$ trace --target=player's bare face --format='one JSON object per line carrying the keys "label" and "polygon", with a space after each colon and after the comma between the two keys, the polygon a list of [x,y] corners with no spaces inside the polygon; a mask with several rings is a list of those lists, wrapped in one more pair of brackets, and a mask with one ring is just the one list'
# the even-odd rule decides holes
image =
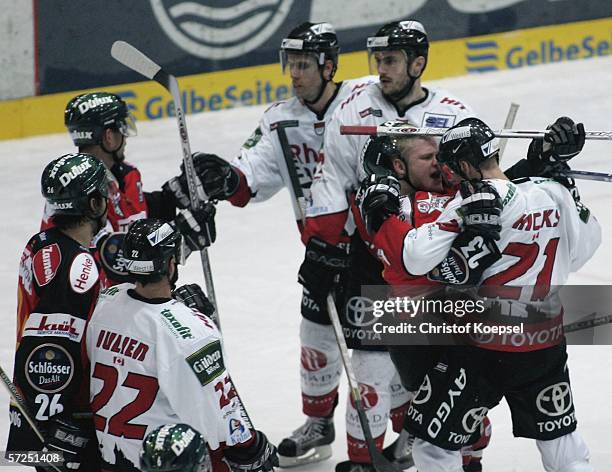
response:
{"label": "player's bare face", "polygon": [[441,176],[436,157],[438,150],[436,143],[420,139],[418,139],[412,142],[408,150],[409,155],[407,160],[408,166],[408,173],[410,181],[415,187],[418,190],[434,192],[442,192],[443,188]]}
{"label": "player's bare face", "polygon": [[398,51],[384,51],[376,52],[373,56],[378,73],[381,87],[384,94],[390,96],[399,93],[408,84],[409,78],[407,72],[407,60],[405,52],[397,50]]}
{"label": "player's bare face", "polygon": [[315,58],[310,54],[289,54],[287,58],[287,68],[289,72],[294,90],[297,97],[303,100],[311,101],[317,98],[322,84],[322,79],[318,64]]}

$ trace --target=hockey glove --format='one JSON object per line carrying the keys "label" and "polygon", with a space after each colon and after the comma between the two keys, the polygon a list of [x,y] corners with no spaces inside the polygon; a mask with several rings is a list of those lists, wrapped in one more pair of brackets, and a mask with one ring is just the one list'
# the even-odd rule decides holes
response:
{"label": "hockey glove", "polygon": [[224,457],[232,472],[263,472],[272,471],[279,465],[276,447],[270,443],[262,432],[255,431],[255,440],[249,447],[239,447],[235,446],[227,448],[224,452]]}
{"label": "hockey glove", "polygon": [[216,312],[214,305],[210,302],[198,284],[186,284],[179,287],[172,292],[172,295],[174,299],[182,303],[188,307],[196,310],[214,320]]}
{"label": "hockey glove", "polygon": [[398,180],[392,176],[386,176],[378,177],[373,174],[358,199],[359,208],[368,233],[372,234],[378,231],[380,227],[389,216],[399,214],[400,203],[399,198],[400,186]]}
{"label": "hockey glove", "polygon": [[44,446],[47,451],[63,453],[64,462],[60,467],[61,471],[87,470],[89,465],[84,463],[85,457],[85,453],[87,446],[93,437],[94,432],[80,427],[64,417],[53,417],[48,423],[47,436],[47,440]]}
{"label": "hockey glove", "polygon": [[348,268],[349,262],[349,257],[345,250],[330,244],[316,237],[311,238],[306,246],[305,258],[299,269],[298,278],[298,282],[305,287],[311,296],[317,300],[324,300],[327,295],[331,290],[335,278],[339,273]]}
{"label": "hockey glove", "polygon": [[215,206],[211,203],[204,203],[200,209],[194,212],[194,211],[187,209],[178,214],[175,220],[176,226],[183,236],[187,245],[191,251],[199,251],[211,245],[216,239],[216,228],[214,219],[216,212]]}
{"label": "hockey glove", "polygon": [[559,117],[556,122],[547,128],[548,132],[544,138],[537,138],[532,141],[529,147],[527,158],[533,171],[539,176],[550,176],[549,172],[555,168],[559,163],[564,163],[580,153],[585,143],[585,132],[583,123],[577,123],[567,117]]}
{"label": "hockey glove", "polygon": [[483,180],[478,180],[470,181],[464,180],[460,186],[460,192],[463,199],[462,204],[458,212],[462,217],[464,224],[464,230],[468,230],[480,235],[491,240],[499,240],[501,229],[500,218],[503,207],[501,199],[495,188],[489,183]]}
{"label": "hockey glove", "polygon": [[[229,163],[215,154],[207,154],[198,152],[193,154],[192,158],[196,172],[209,199],[226,200],[237,192],[240,180],[239,175]],[[184,188],[186,187],[186,180],[183,166],[182,165],[180,180]]]}

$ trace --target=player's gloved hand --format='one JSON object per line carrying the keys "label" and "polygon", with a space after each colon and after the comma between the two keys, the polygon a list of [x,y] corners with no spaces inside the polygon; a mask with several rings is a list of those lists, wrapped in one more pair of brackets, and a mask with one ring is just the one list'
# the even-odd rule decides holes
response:
{"label": "player's gloved hand", "polygon": [[[209,199],[226,200],[236,193],[240,182],[240,178],[237,172],[228,162],[216,155],[197,152],[192,154],[193,163],[198,180],[196,185],[200,185]],[[181,164],[181,174],[169,180],[162,186],[162,190],[173,198],[177,208],[184,209],[190,207],[189,190],[185,173],[184,164]],[[205,199],[205,195],[199,194],[198,197],[201,201]]]}
{"label": "player's gloved hand", "polygon": [[172,293],[174,299],[182,303],[188,307],[196,310],[212,319],[214,319],[216,312],[214,305],[209,300],[199,285],[195,284],[185,284],[175,289]]}
{"label": "player's gloved hand", "polygon": [[360,211],[368,232],[372,234],[378,231],[383,222],[390,216],[399,214],[400,203],[399,199],[400,185],[398,180],[392,176],[386,176],[378,177],[372,174],[364,189],[360,193],[357,198]]}
{"label": "player's gloved hand", "polygon": [[276,447],[269,442],[264,434],[260,431],[255,431],[255,439],[251,445],[247,447],[239,447],[235,446],[227,448],[224,452],[224,457],[232,472],[263,472],[272,471],[279,465]]}
{"label": "player's gloved hand", "polygon": [[330,291],[333,285],[336,275],[348,268],[349,262],[349,257],[345,250],[336,246],[330,244],[316,237],[312,237],[306,246],[305,258],[300,267],[298,275],[298,282],[306,288],[312,297],[319,300],[323,300]]}
{"label": "player's gloved hand", "polygon": [[500,239],[501,225],[500,218],[503,207],[501,199],[493,185],[486,181],[482,180],[476,180],[470,181],[464,180],[460,186],[460,192],[463,199],[462,204],[458,212],[462,217],[464,224],[464,230],[473,232],[489,239],[498,241]]}
{"label": "player's gloved hand", "polygon": [[122,232],[105,233],[105,235],[97,241],[96,245],[100,261],[106,275],[113,283],[118,283],[133,282],[133,277],[127,271],[125,262],[122,251],[123,243],[126,233]]}
{"label": "player's gloved hand", "polygon": [[203,203],[200,209],[196,211],[185,209],[176,216],[175,221],[176,226],[183,236],[187,245],[191,251],[199,251],[211,245],[216,239],[216,228],[214,219],[216,212],[215,207],[211,202]]}
{"label": "player's gloved hand", "polygon": [[560,163],[564,163],[580,153],[585,143],[585,132],[583,123],[576,123],[571,119],[567,117],[559,117],[556,122],[547,128],[548,132],[544,138],[537,138],[532,141],[529,147],[527,158],[533,170],[537,172],[539,176],[549,176],[546,174]]}
{"label": "player's gloved hand", "polygon": [[63,454],[64,462],[59,468],[63,471],[87,470],[88,465],[84,463],[85,458],[84,455],[88,444],[93,438],[93,431],[84,429],[73,422],[62,416],[58,416],[49,420],[47,428],[47,440],[44,445],[45,450],[52,452],[59,452]]}

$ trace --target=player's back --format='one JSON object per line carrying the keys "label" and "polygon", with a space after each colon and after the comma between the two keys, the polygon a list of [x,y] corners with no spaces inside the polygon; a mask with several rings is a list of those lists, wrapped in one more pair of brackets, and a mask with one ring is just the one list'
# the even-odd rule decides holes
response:
{"label": "player's back", "polygon": [[[218,447],[219,439],[215,431],[217,403],[214,410],[206,402],[207,398],[201,391],[202,386],[193,375],[190,355],[202,354],[204,375],[211,379],[224,372],[222,362],[216,366],[214,357],[222,359],[218,332],[209,319],[202,315],[198,317],[196,313],[175,300],[154,299],[146,301],[137,295],[130,283],[103,290],[87,330],[87,350],[91,364],[91,381],[90,400],[95,419],[96,431],[104,462],[124,467],[120,470],[136,470],[139,452],[142,440],[149,431],[162,424],[188,421],[197,426],[213,449]],[[213,419],[206,421],[207,411],[213,413]],[[190,408],[196,409],[189,415]]]}
{"label": "player's back", "polygon": [[515,299],[531,303],[538,303],[546,300],[549,305],[547,309],[553,310],[558,304],[551,299],[561,285],[566,283],[570,272],[577,270],[592,256],[601,239],[599,225],[592,215],[587,222],[580,219],[575,203],[568,191],[557,182],[539,177],[513,182],[506,180],[490,180],[500,195],[503,205],[501,217],[501,237],[497,244],[502,257],[485,270],[482,277],[482,285],[504,286],[500,293],[509,299]]}

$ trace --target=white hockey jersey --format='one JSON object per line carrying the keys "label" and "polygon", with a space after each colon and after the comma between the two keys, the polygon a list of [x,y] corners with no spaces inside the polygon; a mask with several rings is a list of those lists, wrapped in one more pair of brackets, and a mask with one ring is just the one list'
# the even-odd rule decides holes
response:
{"label": "white hockey jersey", "polygon": [[250,426],[241,414],[242,408],[224,364],[220,333],[209,318],[175,300],[159,303],[148,303],[134,296],[132,284],[122,284],[103,291],[87,328],[87,351],[91,364],[90,399],[98,441],[104,462],[129,469],[126,459],[138,468],[141,445],[144,436],[158,426],[169,423],[187,423],[200,432],[213,450],[223,444],[230,446],[248,441],[251,437]]}
{"label": "white hockey jersey", "polygon": [[426,87],[427,95],[423,100],[410,106],[403,115],[384,97],[378,84],[372,84],[355,92],[342,103],[335,111],[326,133],[322,161],[316,173],[311,191],[312,203],[307,209],[307,217],[311,218],[343,212],[349,207],[349,194],[357,188],[361,180],[365,177],[360,160],[361,153],[368,137],[356,135],[340,135],[340,125],[379,125],[388,120],[406,120],[418,126],[437,127],[450,127],[463,119],[474,115],[472,108],[445,90],[431,87]]}
{"label": "white hockey jersey", "polygon": [[[327,126],[336,107],[354,92],[363,88],[368,84],[378,80],[377,76],[367,76],[361,78],[343,81],[340,85],[335,96],[327,108],[318,115],[312,111],[296,97],[274,103],[264,113],[257,128],[243,145],[239,156],[230,162],[244,174],[254,202],[267,200],[284,187],[291,188],[291,181],[286,166],[276,127],[277,123],[292,122],[292,126],[285,129],[298,177],[305,196],[308,201],[313,176],[323,142],[323,137]],[[297,211],[296,204],[292,199],[295,211]]]}
{"label": "white hockey jersey", "polygon": [[[497,244],[502,256],[482,273],[479,294],[501,298],[497,301],[501,315],[527,317],[527,304],[555,321],[560,328],[562,321],[562,305],[558,294],[559,288],[567,282],[569,274],[578,270],[591,258],[601,243],[601,228],[594,215],[580,216],[579,209],[567,189],[553,180],[542,178],[529,178],[514,182],[496,179],[487,180],[496,188],[504,205],[501,215],[501,236]],[[461,207],[462,197],[458,193],[435,222],[425,224],[408,232],[404,238],[402,252],[402,260],[407,270],[413,274],[426,274],[440,263],[447,255],[462,225],[462,221],[457,211]],[[489,250],[485,247],[474,247],[474,251],[467,255],[468,261],[485,255]],[[526,350],[531,346],[515,346]]]}

